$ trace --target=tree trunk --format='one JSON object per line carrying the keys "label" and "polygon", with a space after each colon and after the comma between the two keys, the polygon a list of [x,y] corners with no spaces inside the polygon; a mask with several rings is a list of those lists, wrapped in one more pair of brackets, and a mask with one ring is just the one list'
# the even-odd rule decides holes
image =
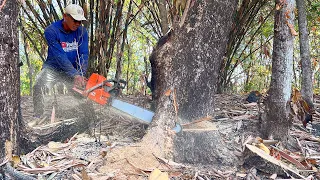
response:
{"label": "tree trunk", "polygon": [[168,14],[166,6],[166,0],[161,0],[157,3],[159,10],[160,18],[160,22],[162,34],[163,35],[167,33],[169,29],[169,25],[167,16]]}
{"label": "tree trunk", "polygon": [[301,66],[302,70],[302,74],[301,91],[303,97],[309,102],[313,102],[313,92],[312,73],[311,62],[310,58],[309,41],[307,25],[306,9],[305,4],[305,0],[297,0],[296,3],[297,3],[298,13],[298,17],[300,45]]}
{"label": "tree trunk", "polygon": [[[155,99],[157,103],[156,112],[155,116],[148,132],[143,140],[153,147],[153,150],[168,158],[172,158],[173,154],[173,143],[171,130],[177,121],[189,122],[206,116],[213,115],[214,107],[214,99],[219,70],[222,60],[225,55],[228,38],[232,23],[233,13],[236,8],[237,0],[206,0],[204,1],[196,1],[190,6],[189,13],[184,24],[181,28],[175,27],[173,32],[169,33],[167,38],[164,44],[156,47],[156,52],[153,53],[156,73]],[[177,143],[183,147],[192,141],[198,141],[200,136],[196,136],[192,139],[183,137],[187,133],[184,133],[174,139]],[[204,156],[200,159],[196,158],[194,162],[201,162],[205,159],[213,159],[205,157],[210,153],[204,153],[193,149],[195,156]],[[178,156],[183,153],[174,153]],[[186,146],[190,148],[195,148],[197,147]],[[208,134],[214,135],[210,131]],[[185,161],[178,157],[175,158]],[[175,151],[179,151],[178,147]],[[205,141],[202,143],[209,143]]]}
{"label": "tree trunk", "polygon": [[[24,48],[24,52],[26,57],[27,67],[28,65],[28,69],[29,85],[30,83],[29,89],[29,93],[31,97],[33,94],[32,88],[33,84],[32,72],[32,68],[31,64],[27,50],[28,46],[27,41],[27,39],[23,32],[22,34],[21,32],[22,40],[23,38]],[[24,31],[24,26],[22,25],[21,28],[22,28],[22,32]],[[20,17],[20,19],[21,25],[22,23],[22,19]]]}
{"label": "tree trunk", "polygon": [[131,56],[130,47],[128,43],[128,50],[127,48],[128,53],[127,51],[128,54],[127,67],[126,77],[127,87],[126,93],[129,95],[129,82],[130,84],[129,76],[130,62]]}
{"label": "tree trunk", "polygon": [[266,101],[266,120],[261,121],[261,129],[262,133],[265,138],[271,138],[281,140],[285,143],[287,141],[289,129],[292,125],[292,121],[289,117],[289,106],[291,94],[292,74],[293,53],[294,39],[294,31],[293,27],[294,23],[294,10],[295,0],[288,0],[284,3],[280,0],[275,0],[277,9],[275,13],[274,38],[273,50],[272,65],[272,74],[270,88],[268,94],[269,95]]}
{"label": "tree trunk", "polygon": [[19,99],[20,95],[19,86],[20,84],[19,79],[18,56],[19,58],[18,49],[18,42],[17,19],[19,10],[18,9],[18,2],[13,0],[11,1],[5,1],[4,6],[0,6],[0,73],[1,77],[0,84],[0,141],[0,162],[4,162],[3,161],[5,157],[11,158],[12,152],[16,153],[19,151],[19,147],[18,142],[20,134],[19,133]]}
{"label": "tree trunk", "polygon": [[[121,41],[119,39],[116,43],[116,71],[114,79],[117,80],[119,80],[121,78],[122,70],[123,57],[122,56],[123,53],[121,51],[121,47],[120,49],[121,45],[120,46]],[[121,43],[125,43],[124,41]],[[120,35],[119,33],[118,35]]]}
{"label": "tree trunk", "polygon": [[[124,25],[125,27],[122,33],[122,40],[121,49],[120,46],[120,40],[117,41],[118,45],[117,46],[117,52],[118,50],[117,57],[117,64],[115,78],[116,80],[120,80],[122,74],[123,60],[124,48],[126,41],[127,37],[127,33],[130,17],[131,16],[132,0],[130,0],[127,14],[125,23]],[[119,25],[122,25],[121,21],[120,19]],[[120,37],[121,34],[119,33],[120,34],[116,37]]]}

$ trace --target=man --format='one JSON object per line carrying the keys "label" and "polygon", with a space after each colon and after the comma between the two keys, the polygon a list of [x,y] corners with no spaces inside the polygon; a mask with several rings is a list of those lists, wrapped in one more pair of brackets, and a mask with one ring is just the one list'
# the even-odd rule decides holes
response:
{"label": "man", "polygon": [[41,71],[37,77],[33,92],[33,98],[35,115],[39,117],[44,113],[43,93],[43,87],[47,86],[50,90],[56,82],[63,82],[69,90],[75,85],[82,86],[85,84],[85,80],[84,76],[86,73],[88,62],[88,34],[86,29],[81,24],[85,19],[83,10],[80,6],[73,4],[69,4],[65,9],[62,20],[55,22],[47,27],[44,33],[48,46],[48,55],[46,60],[44,63]]}

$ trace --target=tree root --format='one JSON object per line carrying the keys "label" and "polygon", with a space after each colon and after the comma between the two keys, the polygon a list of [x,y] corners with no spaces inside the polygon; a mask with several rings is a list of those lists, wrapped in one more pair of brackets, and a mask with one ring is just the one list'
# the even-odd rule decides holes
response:
{"label": "tree root", "polygon": [[10,164],[11,163],[5,163],[7,164],[2,167],[2,169],[0,166],[0,180],[11,179],[28,180],[37,180],[37,178],[35,178],[29,175],[25,174],[22,173],[14,169]]}

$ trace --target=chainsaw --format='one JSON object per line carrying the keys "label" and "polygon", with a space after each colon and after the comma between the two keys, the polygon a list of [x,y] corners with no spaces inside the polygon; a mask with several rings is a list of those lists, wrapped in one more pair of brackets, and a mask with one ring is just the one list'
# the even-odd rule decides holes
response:
{"label": "chainsaw", "polygon": [[[154,112],[148,110],[135,105],[130,104],[126,102],[120,100],[116,98],[125,87],[127,83],[123,80],[115,80],[111,79],[109,80],[102,76],[94,72],[89,78],[86,83],[85,87],[81,89],[78,87],[73,87],[73,90],[76,92],[98,104],[103,105],[109,105],[117,109],[146,123],[150,124],[154,115]],[[181,125],[177,124],[175,128],[172,129],[176,132],[180,132],[182,130]]]}

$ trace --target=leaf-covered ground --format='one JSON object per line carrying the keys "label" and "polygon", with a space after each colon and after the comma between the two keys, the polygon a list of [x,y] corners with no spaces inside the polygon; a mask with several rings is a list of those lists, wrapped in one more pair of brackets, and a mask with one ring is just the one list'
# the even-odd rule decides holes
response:
{"label": "leaf-covered ground", "polygon": [[[319,153],[320,149],[317,126],[315,124],[313,130],[304,128],[300,122],[296,122],[291,130],[292,149],[282,149],[281,142],[258,139],[259,111],[263,112],[263,105],[259,106],[255,103],[247,103],[245,95],[234,95],[220,94],[216,96],[215,116],[204,118],[193,124],[182,124],[185,130],[192,129],[217,131],[221,135],[223,144],[234,155],[237,166],[222,169],[218,166],[184,164],[167,160],[157,156],[147,144],[139,142],[147,130],[148,125],[134,119],[125,114],[108,107],[103,107],[99,105],[94,105],[97,121],[93,123],[87,133],[76,134],[64,142],[51,142],[39,147],[28,154],[22,156],[15,162],[15,169],[39,179],[149,179],[157,175],[172,179],[268,179],[297,177],[295,178],[317,177],[317,173],[320,157]],[[37,119],[33,117],[32,97],[24,96],[21,103],[23,118],[32,128],[40,128],[52,122],[52,99],[48,98],[45,116]],[[58,108],[55,112],[54,122],[72,118],[79,112],[75,107],[79,100],[69,96],[58,95]],[[127,96],[121,98],[126,101],[146,108],[150,107],[150,97],[141,96],[140,98]],[[318,123],[319,118],[317,110],[314,115],[314,124]],[[316,97],[315,106],[317,108],[318,99]]]}

